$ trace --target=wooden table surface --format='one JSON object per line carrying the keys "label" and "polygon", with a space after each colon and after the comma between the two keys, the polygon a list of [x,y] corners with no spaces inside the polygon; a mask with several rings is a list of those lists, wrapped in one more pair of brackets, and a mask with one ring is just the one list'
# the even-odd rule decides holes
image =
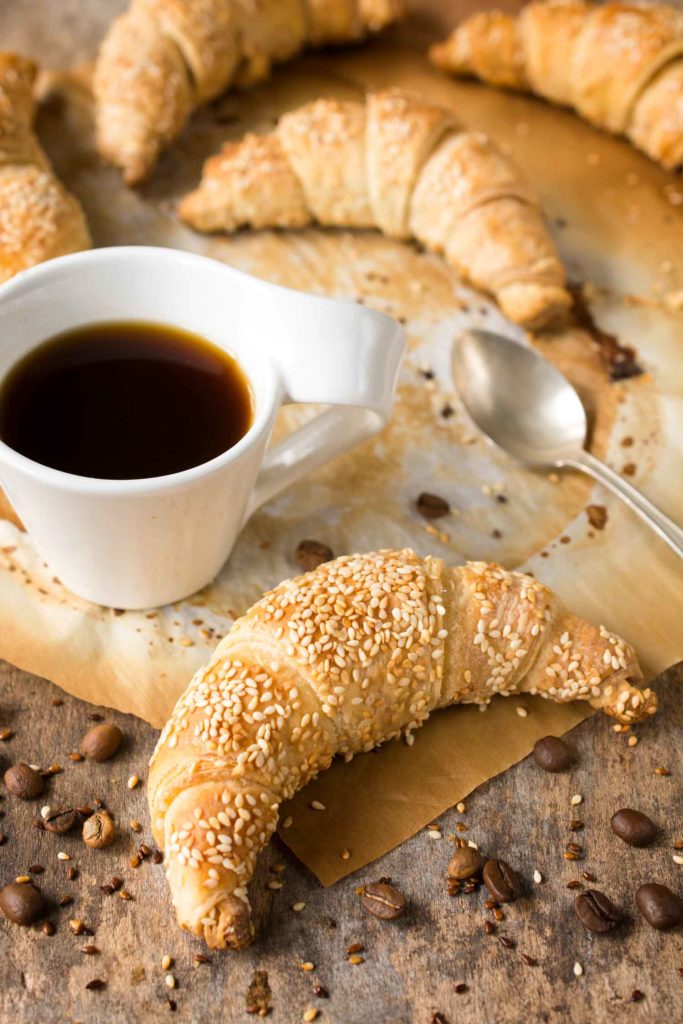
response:
{"label": "wooden table surface", "polygon": [[[48,919],[56,926],[54,935],[0,921],[0,1020],[23,1022],[95,1022],[247,1020],[245,996],[254,970],[267,970],[272,991],[272,1019],[281,1023],[300,1022],[309,1006],[319,1008],[321,1024],[397,1024],[468,1021],[474,1024],[602,1024],[612,1019],[637,1022],[675,1022],[683,1019],[683,934],[654,932],[638,915],[633,898],[637,885],[653,879],[683,891],[683,869],[672,861],[674,838],[683,836],[680,737],[683,726],[683,665],[657,687],[663,702],[660,715],[635,733],[640,742],[632,748],[605,717],[596,715],[570,734],[579,759],[569,774],[547,775],[530,758],[473,793],[462,815],[453,810],[441,818],[443,839],[433,840],[426,830],[366,869],[324,890],[276,838],[261,859],[251,892],[260,936],[250,949],[237,953],[213,953],[208,964],[193,963],[202,945],[176,928],[162,868],[148,858],[136,869],[128,863],[141,841],[151,844],[144,790],[146,767],[157,734],[144,722],[68,698],[52,685],[6,665],[0,668],[0,729],[13,729],[13,737],[0,743],[0,769],[19,759],[46,767],[55,762],[65,769],[51,778],[44,798],[28,803],[4,794],[0,827],[7,839],[0,849],[0,881],[5,884],[39,864],[45,872],[33,877],[53,903]],[[506,858],[527,879],[528,895],[506,910],[493,935],[485,934],[485,891],[449,898],[443,881],[457,821],[484,852]],[[65,807],[87,803],[103,799],[117,820],[118,838],[109,850],[88,850],[77,832],[61,837],[32,827],[42,805]],[[628,923],[609,937],[587,934],[574,915],[568,882],[585,872],[628,914]],[[69,758],[98,712],[124,729],[126,745],[107,764],[73,763]],[[355,887],[388,875],[410,900],[407,915],[397,922],[380,922],[364,912]],[[640,850],[627,847],[609,831],[610,814],[622,806],[641,808],[662,827],[654,846]],[[99,890],[114,874],[133,897],[129,902]],[[165,986],[162,956],[174,956],[175,991]],[[578,862],[562,857],[569,841],[577,841],[586,853]],[[363,944],[363,964],[349,964],[346,951],[354,943]],[[81,919],[94,935],[75,937],[68,926],[71,919]],[[102,991],[85,990],[94,977],[107,981]],[[586,823],[580,833],[567,830],[572,817]],[[143,781],[129,791],[127,781],[135,773]],[[137,817],[144,827],[137,835],[128,824]],[[275,892],[266,886],[275,877],[285,884]],[[88,957],[80,950],[91,943],[100,951]],[[315,985],[324,986],[330,998],[315,997]],[[55,905],[65,894],[74,900],[64,908]],[[584,798],[577,808],[569,804],[574,793]],[[75,881],[66,879],[69,867],[79,870]],[[583,965],[583,976],[574,976],[574,963]],[[657,775],[656,767],[669,768],[671,776]],[[316,965],[311,973],[300,968],[305,961]],[[521,954],[539,961],[528,966]],[[532,882],[537,869],[544,881]],[[635,989],[644,997],[632,1003]]]}
{"label": "wooden table surface", "polygon": [[[272,994],[272,1019],[283,1024],[301,1021],[308,1007],[319,1009],[319,1021],[340,1024],[396,1024],[468,1021],[474,1024],[602,1024],[608,1020],[674,1022],[683,1020],[683,934],[655,932],[639,918],[632,895],[642,881],[657,880],[683,890],[683,868],[672,862],[673,840],[683,836],[680,740],[683,725],[682,666],[659,685],[662,713],[635,733],[639,741],[633,748],[598,715],[571,734],[579,762],[569,774],[545,775],[529,759],[476,791],[463,814],[451,811],[441,819],[443,839],[434,840],[424,831],[368,868],[325,891],[276,838],[262,858],[251,890],[260,937],[251,948],[238,954],[212,954],[209,963],[194,963],[202,945],[176,929],[162,868],[147,859],[136,869],[128,863],[142,840],[151,843],[144,790],[147,761],[157,737],[146,723],[65,697],[52,684],[0,664],[0,728],[14,733],[0,744],[0,770],[17,760],[65,768],[50,779],[44,799],[26,804],[0,791],[0,884],[39,866],[45,871],[34,878],[52,902],[53,935],[0,921],[0,1020],[23,1022],[96,1022],[248,1020],[245,995],[254,970],[267,970]],[[4,48],[30,33],[33,54],[55,67],[90,57],[112,4],[83,5],[81,0],[14,0],[0,9]],[[445,892],[445,871],[458,821],[485,853],[505,857],[528,881],[528,895],[505,912],[493,935],[485,934],[485,892],[451,898]],[[61,838],[32,827],[42,805],[65,807],[92,802],[103,799],[116,818],[119,835],[113,848],[99,851],[86,849],[77,832]],[[573,893],[566,885],[592,871],[596,882],[628,914],[628,923],[612,936],[586,934],[572,912]],[[127,738],[120,754],[109,764],[73,763],[69,758],[98,712],[121,726]],[[410,900],[407,915],[393,924],[376,920],[363,911],[355,887],[388,875]],[[648,811],[661,827],[659,840],[650,849],[632,850],[610,833],[609,818],[622,805]],[[413,0],[412,6],[447,25],[465,4],[459,0]],[[133,897],[127,901],[99,890],[115,874]],[[173,957],[177,988],[168,989],[160,963],[165,954]],[[563,856],[569,841],[578,841],[585,852],[581,861],[566,861]],[[363,963],[349,964],[346,951],[351,944],[363,944]],[[93,937],[75,936],[68,925],[71,919],[83,920]],[[586,828],[573,834],[567,827],[572,818],[582,819]],[[414,22],[416,32],[431,30],[429,18]],[[107,982],[99,991],[85,989],[95,977]],[[126,786],[133,773],[143,781],[135,790]],[[138,835],[128,825],[136,817],[143,825]],[[277,877],[285,884],[273,891],[266,884]],[[98,947],[94,956],[81,952],[87,943]],[[571,808],[571,795],[581,794],[581,806]],[[315,996],[314,986],[323,986],[329,997]],[[672,775],[657,775],[655,767],[670,768]],[[300,969],[304,961],[316,965],[311,973]],[[66,872],[75,866],[79,876],[69,881]],[[65,895],[74,902],[58,907]]]}

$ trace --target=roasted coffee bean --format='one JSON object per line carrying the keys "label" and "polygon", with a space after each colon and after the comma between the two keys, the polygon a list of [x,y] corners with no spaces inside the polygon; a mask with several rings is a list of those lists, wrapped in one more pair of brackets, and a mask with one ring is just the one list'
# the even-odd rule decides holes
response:
{"label": "roasted coffee bean", "polygon": [[316,540],[304,539],[299,544],[296,550],[296,560],[304,572],[314,571],[318,566],[334,559],[334,554],[330,547]]}
{"label": "roasted coffee bean", "polygon": [[458,880],[463,880],[468,879],[480,874],[483,864],[483,859],[478,851],[471,847],[465,846],[455,851],[448,864],[447,873],[449,879]]}
{"label": "roasted coffee bean", "polygon": [[575,913],[584,927],[589,931],[600,934],[606,933],[617,927],[623,919],[622,914],[603,893],[594,888],[577,896],[574,902]]}
{"label": "roasted coffee bean", "polygon": [[108,812],[104,811],[98,811],[87,819],[84,823],[82,833],[83,839],[87,846],[98,849],[109,846],[114,842],[116,832],[114,824]]}
{"label": "roasted coffee bean", "polygon": [[44,782],[40,773],[23,762],[19,762],[8,768],[4,775],[4,781],[10,793],[22,799],[29,800],[38,798],[44,792]]}
{"label": "roasted coffee bean", "polygon": [[72,809],[52,810],[44,820],[43,825],[46,830],[58,834],[65,834],[71,831],[78,824],[79,818],[78,814]]}
{"label": "roasted coffee bean", "polygon": [[0,892],[0,909],[7,919],[19,925],[28,925],[34,922],[44,914],[46,908],[46,904],[41,892],[33,884],[19,883],[13,883],[4,887]]}
{"label": "roasted coffee bean", "polygon": [[515,870],[503,860],[488,860],[485,865],[483,871],[483,881],[494,899],[500,903],[510,903],[522,894],[523,890],[522,880]]}
{"label": "roasted coffee bean", "polygon": [[122,732],[115,724],[105,723],[94,727],[87,732],[82,741],[81,746],[82,752],[89,758],[97,762],[103,762],[111,758],[118,750],[123,738]]}
{"label": "roasted coffee bean", "polygon": [[652,927],[658,930],[668,930],[683,923],[683,902],[678,895],[666,886],[658,883],[647,883],[639,887],[635,894],[636,903],[641,914]]}
{"label": "roasted coffee bean", "polygon": [[392,920],[398,918],[404,913],[406,905],[406,899],[395,887],[385,882],[378,881],[364,887],[361,897],[364,908],[375,917],[386,920]]}
{"label": "roasted coffee bean", "polygon": [[656,837],[657,828],[650,818],[641,812],[627,807],[616,812],[611,819],[611,828],[616,835],[629,845],[636,847],[644,847],[650,845]]}
{"label": "roasted coffee bean", "polygon": [[425,518],[434,519],[444,517],[450,513],[450,505],[446,500],[436,495],[426,492],[422,492],[417,499],[416,504],[417,511]]}
{"label": "roasted coffee bean", "polygon": [[533,748],[533,755],[536,762],[543,770],[553,773],[564,771],[574,763],[575,757],[569,746],[559,737],[550,735],[537,740]]}

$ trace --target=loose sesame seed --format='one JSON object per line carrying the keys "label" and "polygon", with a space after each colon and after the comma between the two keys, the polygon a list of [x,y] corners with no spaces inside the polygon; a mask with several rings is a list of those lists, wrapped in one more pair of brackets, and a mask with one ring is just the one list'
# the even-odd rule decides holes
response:
{"label": "loose sesame seed", "polygon": [[581,977],[584,973],[584,969],[580,962],[576,961],[573,967],[573,972],[576,977]]}
{"label": "loose sesame seed", "polygon": [[299,912],[303,911],[306,905],[305,902],[297,902],[292,905],[291,909],[295,912]]}
{"label": "loose sesame seed", "polygon": [[571,797],[570,802],[571,806],[577,806],[582,803],[583,798],[580,794],[576,794]]}

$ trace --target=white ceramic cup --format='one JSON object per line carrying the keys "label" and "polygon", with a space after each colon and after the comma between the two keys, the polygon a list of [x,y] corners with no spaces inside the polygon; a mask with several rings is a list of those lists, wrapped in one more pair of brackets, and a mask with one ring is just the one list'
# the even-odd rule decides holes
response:
{"label": "white ceramic cup", "polygon": [[[15,362],[46,339],[76,327],[108,321],[141,319],[191,330],[230,352],[245,371],[253,391],[255,409],[252,427],[235,446],[205,464],[164,477],[128,480],[93,479],[65,473],[34,462],[0,442],[0,481],[43,557],[65,585],[87,600],[120,608],[141,609],[186,598],[212,580],[223,566],[246,519],[264,502],[305,474],[381,430],[390,415],[397,373],[404,347],[404,331],[393,319],[356,304],[307,295],[258,280],[218,262],[181,251],[149,247],[118,247],[68,255],[23,272],[0,289],[0,385]],[[322,403],[330,407],[266,453],[267,444],[279,406],[291,403]]]}

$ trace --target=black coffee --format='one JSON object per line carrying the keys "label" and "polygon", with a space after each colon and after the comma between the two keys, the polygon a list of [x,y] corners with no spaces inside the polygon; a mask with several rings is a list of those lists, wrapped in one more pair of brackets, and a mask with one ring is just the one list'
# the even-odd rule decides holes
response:
{"label": "black coffee", "polygon": [[235,445],[250,428],[253,412],[251,389],[240,367],[227,353],[200,336],[174,327],[143,322],[109,322],[80,328],[47,340],[18,362],[11,370],[0,392],[0,439],[17,452],[48,467],[83,476],[106,479],[136,479],[176,473],[207,462]]}

